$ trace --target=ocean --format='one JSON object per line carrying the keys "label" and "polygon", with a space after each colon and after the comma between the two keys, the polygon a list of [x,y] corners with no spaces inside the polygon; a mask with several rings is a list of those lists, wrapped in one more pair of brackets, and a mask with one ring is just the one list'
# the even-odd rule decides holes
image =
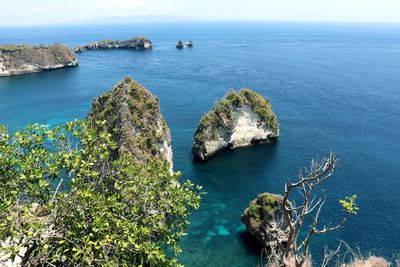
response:
{"label": "ocean", "polygon": [[[392,259],[400,250],[400,66],[400,25],[392,24],[276,23],[215,22],[179,23],[119,25],[85,25],[41,27],[0,27],[0,43],[18,43],[43,44],[60,43],[75,46],[102,39],[126,39],[138,35],[146,36],[153,41],[154,47],[151,51],[92,51],[79,54],[80,67],[13,77],[0,78],[0,124],[7,125],[12,132],[31,123],[57,125],[76,118],[84,118],[90,109],[92,100],[126,76],[131,76],[146,87],[159,98],[162,112],[171,130],[175,170],[181,170],[183,176],[203,186],[206,192],[200,210],[193,213],[187,236],[181,242],[183,250],[179,260],[187,266],[257,266],[260,262],[260,249],[246,233],[240,217],[249,202],[262,192],[282,193],[286,179],[295,179],[300,168],[307,166],[311,158],[321,158],[332,149],[341,160],[333,177],[323,184],[327,200],[321,216],[324,223],[338,223],[344,215],[337,200],[356,193],[360,211],[347,221],[344,228],[314,239],[313,258],[318,263],[325,245],[333,249],[341,239],[366,254],[371,252]],[[280,124],[281,135],[276,143],[253,146],[223,153],[205,164],[193,162],[191,152],[194,131],[200,119],[231,88],[251,88],[270,99]],[[178,40],[193,40],[195,48],[179,50],[174,46]]]}

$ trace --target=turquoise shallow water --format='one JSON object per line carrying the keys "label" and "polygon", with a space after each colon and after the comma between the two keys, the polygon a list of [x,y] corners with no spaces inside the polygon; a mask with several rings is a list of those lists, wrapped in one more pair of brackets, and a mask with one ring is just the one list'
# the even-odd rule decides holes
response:
{"label": "turquoise shallow water", "polygon": [[[341,164],[333,179],[325,184],[328,200],[322,216],[325,222],[337,222],[341,215],[337,199],[357,192],[361,211],[348,221],[345,228],[317,240],[313,249],[314,257],[317,261],[325,244],[333,247],[340,238],[366,252],[372,250],[387,257],[400,252],[400,170],[400,104],[400,25],[308,24],[213,23],[186,24],[149,24],[137,25],[0,28],[0,43],[64,43],[73,46],[101,39],[126,38],[137,35],[147,35],[155,44],[153,51],[107,51],[89,52],[79,55],[80,67],[17,77],[0,78],[0,122],[13,130],[34,122],[55,125],[76,118],[84,118],[94,97],[106,91],[126,75],[130,75],[151,90],[160,99],[162,111],[171,129],[173,144],[175,168],[205,188],[207,192],[200,210],[193,214],[188,236],[182,242],[184,252],[180,259],[188,266],[256,266],[259,261],[259,249],[245,233],[239,217],[250,200],[262,191],[282,192],[285,178],[295,177],[297,172],[311,157],[322,156],[331,149],[341,157]],[[190,151],[194,130],[202,114],[206,111],[231,88],[251,87],[269,98],[281,124],[281,136],[277,143],[250,147],[225,153],[205,164],[192,163]],[[175,44],[178,39],[192,39],[195,45],[193,49],[176,50]]]}

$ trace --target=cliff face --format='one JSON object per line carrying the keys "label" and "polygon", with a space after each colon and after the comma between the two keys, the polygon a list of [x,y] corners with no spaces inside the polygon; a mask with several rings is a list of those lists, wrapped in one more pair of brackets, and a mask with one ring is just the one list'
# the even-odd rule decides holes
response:
{"label": "cliff face", "polygon": [[250,89],[243,89],[238,92],[232,90],[209,112],[202,117],[194,135],[194,142],[192,152],[195,158],[203,161],[208,159],[220,151],[229,148],[235,148],[249,145],[255,143],[269,142],[279,136],[279,126],[275,115],[268,100]]}
{"label": "cliff face", "polygon": [[62,45],[40,46],[16,45],[2,45],[0,48],[0,76],[9,76],[16,75],[39,72],[41,71],[69,67],[73,67],[78,65],[78,61],[74,52],[66,46]]}
{"label": "cliff face", "polygon": [[117,144],[116,157],[124,155],[129,157],[136,161],[145,164],[151,159],[165,160],[169,162],[171,172],[173,168],[171,141],[170,132],[165,120],[161,114],[158,99],[142,86],[130,78],[126,78],[115,86],[114,88],[95,99],[92,105],[92,109],[87,118],[89,122],[98,121],[106,121],[106,125],[108,132],[113,133],[113,137]]}
{"label": "cliff face", "polygon": [[100,41],[85,45],[77,47],[74,51],[78,53],[85,51],[92,50],[97,50],[120,49],[129,49],[140,50],[151,49],[152,47],[152,42],[148,39],[144,37],[135,37],[128,40],[106,40]]}

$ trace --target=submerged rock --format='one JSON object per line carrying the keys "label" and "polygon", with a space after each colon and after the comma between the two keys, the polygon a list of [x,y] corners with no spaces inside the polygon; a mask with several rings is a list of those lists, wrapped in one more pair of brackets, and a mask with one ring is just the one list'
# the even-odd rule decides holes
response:
{"label": "submerged rock", "polygon": [[269,142],[275,139],[279,136],[279,128],[277,119],[271,107],[269,100],[249,89],[242,89],[239,92],[232,90],[221,100],[215,105],[213,109],[202,117],[194,135],[194,142],[192,152],[195,158],[199,160],[204,161],[208,159],[220,151],[229,148],[235,148],[249,145],[253,143],[264,143]]}
{"label": "submerged rock", "polygon": [[95,125],[94,121],[106,121],[105,127],[107,128],[108,132],[113,133],[113,138],[117,143],[117,148],[115,152],[115,157],[127,156],[136,161],[145,164],[151,160],[165,160],[169,162],[171,172],[173,168],[171,141],[170,132],[165,120],[160,112],[159,100],[154,96],[145,88],[131,78],[127,77],[116,85],[109,91],[94,100],[92,105],[92,109],[88,116],[88,121]]}
{"label": "submerged rock", "polygon": [[74,67],[78,65],[78,61],[74,52],[69,48],[67,46],[55,44],[55,45],[46,46],[12,45],[4,45],[0,46],[0,76],[8,76],[17,75],[40,72],[42,71],[68,67]]}
{"label": "submerged rock", "polygon": [[255,199],[251,201],[248,208],[246,208],[241,218],[242,221],[245,225],[248,232],[258,240],[263,246],[272,247],[278,243],[283,244],[287,243],[288,238],[287,233],[288,224],[284,221],[282,206],[283,196],[281,195],[269,193],[262,193]]}
{"label": "submerged rock", "polygon": [[152,47],[152,42],[148,39],[144,37],[135,37],[128,40],[107,40],[99,41],[89,44],[81,46],[75,48],[75,52],[79,53],[84,51],[93,50],[98,50],[121,49],[129,49],[140,50],[151,49]]}

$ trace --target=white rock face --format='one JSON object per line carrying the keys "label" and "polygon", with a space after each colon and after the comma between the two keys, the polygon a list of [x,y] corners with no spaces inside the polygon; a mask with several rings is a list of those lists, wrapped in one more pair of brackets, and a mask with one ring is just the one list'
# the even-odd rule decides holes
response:
{"label": "white rock face", "polygon": [[272,130],[263,122],[260,116],[252,110],[252,109],[249,105],[245,105],[240,109],[234,110],[233,115],[235,123],[235,126],[228,142],[230,144],[235,148],[236,147],[246,146],[250,144],[255,141],[259,141],[266,140],[273,134]]}
{"label": "white rock face", "polygon": [[62,64],[48,65],[42,66],[30,64],[24,64],[22,65],[18,68],[11,68],[7,69],[4,65],[3,62],[0,62],[0,77],[3,76],[8,76],[25,74],[41,72],[41,71],[57,69],[69,67],[74,67],[78,65],[78,60],[75,61],[70,63]]}
{"label": "white rock face", "polygon": [[[170,165],[170,173],[173,173],[173,154],[172,149],[171,142],[165,138],[163,138],[162,142],[157,142],[157,145],[160,150],[161,154],[163,155],[164,159],[168,161]],[[158,127],[157,131],[159,134],[163,134],[162,118],[161,120],[161,117],[158,121]]]}
{"label": "white rock face", "polygon": [[205,153],[199,154],[199,157],[203,160],[204,160],[209,157],[210,157],[218,152],[223,149],[228,147],[228,142],[223,139],[219,136],[218,135],[217,140],[206,141],[204,144],[205,149]]}
{"label": "white rock face", "polygon": [[[246,104],[239,108],[234,108],[232,112],[233,124],[233,130],[228,130],[223,127],[217,128],[218,134],[215,138],[209,140],[205,140],[202,146],[203,151],[195,150],[193,152],[196,157],[201,160],[205,160],[220,151],[229,148],[237,148],[251,145],[253,143],[271,142],[269,141],[279,136],[279,132],[274,132],[260,116],[258,113],[254,112],[252,108]],[[214,130],[210,128],[205,131],[210,132]]]}
{"label": "white rock face", "polygon": [[[0,56],[0,76],[9,76],[10,74],[10,73],[6,68],[4,65],[4,61],[2,57]],[[0,50],[0,55],[1,55],[1,51]]]}
{"label": "white rock face", "polygon": [[0,68],[0,76],[7,76],[23,74],[32,73],[36,73],[41,71],[39,67],[35,65],[28,64],[24,64],[19,67],[21,68],[12,68],[6,69],[6,67],[2,68],[5,70],[1,71],[1,65]]}

